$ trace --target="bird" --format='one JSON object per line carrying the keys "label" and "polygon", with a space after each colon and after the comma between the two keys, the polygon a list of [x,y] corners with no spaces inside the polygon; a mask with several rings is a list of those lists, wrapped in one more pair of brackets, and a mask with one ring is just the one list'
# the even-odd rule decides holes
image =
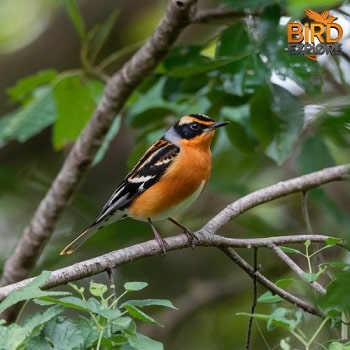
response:
{"label": "bird", "polygon": [[329,24],[333,22],[338,19],[338,17],[329,15],[329,11],[327,10],[323,11],[320,13],[317,12],[311,9],[305,9],[304,12],[307,17],[312,20],[316,22],[322,23],[325,25]]}
{"label": "bird", "polygon": [[133,219],[148,222],[159,245],[163,254],[165,256],[167,245],[157,230],[153,222],[166,219],[182,229],[193,247],[194,241],[197,237],[187,228],[172,217],[184,210],[192,204],[204,190],[208,182],[212,164],[211,143],[216,129],[226,125],[227,121],[218,122],[203,114],[190,114],[184,116],[175,124],[168,129],[163,136],[159,139],[148,149],[115,190],[93,222],[59,253],[60,255],[71,254],[85,242],[92,234],[115,221],[129,217]]}

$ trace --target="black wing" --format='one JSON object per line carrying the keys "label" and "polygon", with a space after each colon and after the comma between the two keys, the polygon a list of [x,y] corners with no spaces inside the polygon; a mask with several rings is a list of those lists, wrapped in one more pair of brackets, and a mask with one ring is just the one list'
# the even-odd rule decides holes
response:
{"label": "black wing", "polygon": [[95,221],[94,224],[98,224],[99,222],[103,221],[112,215],[118,210],[123,210],[129,205],[131,201],[159,180],[176,157],[180,150],[180,148],[163,138],[160,138],[155,144],[151,146],[128,174],[109,199],[102,209]]}

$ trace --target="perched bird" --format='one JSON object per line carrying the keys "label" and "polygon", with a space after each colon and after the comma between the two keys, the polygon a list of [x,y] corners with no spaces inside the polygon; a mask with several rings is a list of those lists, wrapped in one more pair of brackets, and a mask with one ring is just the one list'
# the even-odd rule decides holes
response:
{"label": "perched bird", "polygon": [[216,128],[226,125],[228,122],[216,122],[209,117],[201,114],[192,114],[183,117],[174,125],[167,130],[165,134],[148,149],[114,192],[92,224],[85,229],[80,235],[61,251],[60,255],[72,253],[93,234],[106,225],[123,218],[130,217],[137,220],[147,221],[150,225],[156,239],[164,254],[166,250],[166,245],[154,225],[153,221],[168,219],[183,230],[192,246],[196,237],[191,231],[171,217],[192,204],[204,190],[210,176],[212,160],[210,146]]}

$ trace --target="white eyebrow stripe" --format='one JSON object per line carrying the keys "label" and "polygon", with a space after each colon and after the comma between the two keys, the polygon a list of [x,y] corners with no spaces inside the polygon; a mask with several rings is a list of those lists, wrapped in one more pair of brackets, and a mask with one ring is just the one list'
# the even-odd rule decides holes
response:
{"label": "white eyebrow stripe", "polygon": [[146,176],[140,176],[127,178],[129,179],[127,181],[131,183],[143,183],[148,181],[155,177],[157,175],[150,175]]}

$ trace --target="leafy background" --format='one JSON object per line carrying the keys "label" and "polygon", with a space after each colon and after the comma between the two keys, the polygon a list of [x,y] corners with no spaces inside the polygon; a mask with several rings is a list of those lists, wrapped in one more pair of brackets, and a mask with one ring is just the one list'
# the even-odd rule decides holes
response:
{"label": "leafy background", "polygon": [[[227,0],[222,2],[200,1],[200,8],[226,6],[241,15],[242,19],[230,18],[193,25],[154,72],[131,97],[122,113],[118,116],[95,160],[94,165],[73,203],[60,222],[52,240],[44,253],[36,272],[52,269],[153,237],[147,225],[129,220],[118,222],[92,238],[73,256],[61,258],[57,254],[75,234],[90,222],[128,169],[151,143],[182,115],[190,113],[205,113],[219,120],[229,120],[230,124],[216,136],[213,147],[214,161],[211,181],[206,192],[196,204],[178,219],[196,230],[227,204],[255,189],[295,176],[349,161],[350,126],[349,71],[349,5],[339,1],[244,1]],[[5,22],[0,34],[1,115],[0,122],[0,233],[3,243],[0,248],[3,263],[60,166],[70,146],[87,122],[103,91],[103,75],[114,72],[148,36],[164,13],[166,2],[156,0],[141,4],[136,1],[79,2],[82,19],[71,1],[32,1],[32,9],[28,11],[26,0],[2,1],[0,6],[13,17],[14,5],[18,10],[15,17],[26,18],[27,13],[34,13],[31,23]],[[216,349],[243,348],[246,318],[235,313],[249,311],[252,287],[246,276],[217,251],[203,248],[170,253],[163,259],[156,257],[130,264],[115,271],[117,285],[122,286],[124,281],[145,280],[149,283],[148,292],[156,298],[165,298],[180,303],[191,293],[202,295],[208,286],[231,285],[230,292],[213,294],[212,298],[188,313],[187,317],[167,330],[156,329],[155,338],[163,340],[166,348]],[[307,6],[316,9],[333,8],[344,27],[343,55],[339,57],[324,57],[315,63],[301,56],[291,56],[286,53],[286,20],[303,19],[303,11]],[[309,229],[304,222],[300,197],[295,196],[270,203],[250,211],[225,227],[221,233],[237,237],[255,237],[303,233]],[[349,207],[348,184],[333,184],[309,192],[308,205],[313,232],[338,236],[349,239]],[[256,320],[252,347],[273,348],[285,334],[279,329],[266,330],[266,323]],[[274,279],[289,278],[291,273],[261,250],[258,258],[265,272]],[[157,225],[164,236],[178,233],[165,222]],[[260,304],[258,312],[270,312],[270,305]],[[312,331],[312,321],[304,320],[306,332]],[[324,339],[329,339],[330,334],[323,334]],[[328,259],[337,258],[334,252]],[[247,259],[253,252],[246,251]]]}

